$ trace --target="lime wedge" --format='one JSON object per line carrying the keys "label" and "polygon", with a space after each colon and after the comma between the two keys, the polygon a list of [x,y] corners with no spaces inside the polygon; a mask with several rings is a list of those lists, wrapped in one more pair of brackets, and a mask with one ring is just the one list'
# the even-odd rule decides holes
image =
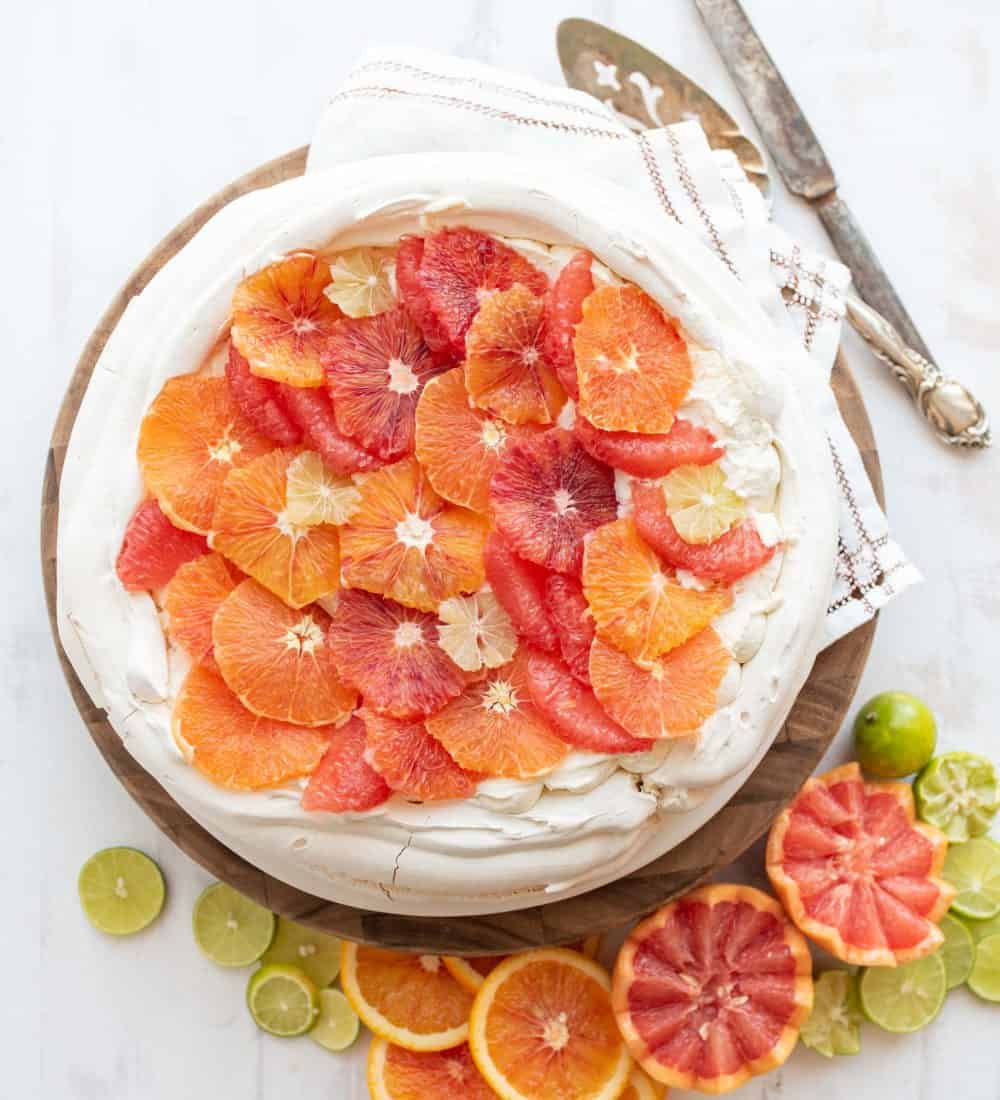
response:
{"label": "lime wedge", "polygon": [[267,964],[278,963],[299,966],[319,989],[331,984],[340,972],[341,940],[283,918],[278,918],[277,931],[271,944],[265,953],[262,961]]}
{"label": "lime wedge", "polygon": [[986,833],[1000,806],[1000,781],[992,761],[982,756],[966,752],[952,752],[934,758],[919,775],[914,785],[917,810],[921,820],[940,828],[951,842],[963,842]]}
{"label": "lime wedge", "polygon": [[988,838],[980,837],[949,847],[943,870],[943,877],[959,891],[951,908],[960,915],[978,920],[990,919],[1000,913],[1000,847]]}
{"label": "lime wedge", "polygon": [[1000,935],[1000,915],[986,920],[973,920],[966,918],[961,918],[964,925],[971,934],[973,941],[977,944],[987,937],[994,935]]}
{"label": "lime wedge", "polygon": [[804,1045],[829,1058],[838,1055],[857,1054],[860,1050],[860,1028],[862,1017],[857,987],[857,979],[845,970],[830,970],[819,974],[814,985],[814,1002],[811,1014],[801,1029],[800,1037]]}
{"label": "lime wedge", "polygon": [[1000,935],[992,935],[985,938],[978,944],[974,966],[968,980],[969,988],[978,996],[985,1000],[1000,1004]]}
{"label": "lime wedge", "polygon": [[972,968],[976,953],[976,945],[970,930],[958,919],[946,914],[941,921],[940,928],[945,937],[944,942],[938,953],[944,964],[948,991],[963,984],[968,978]]}
{"label": "lime wedge", "polygon": [[321,1046],[330,1051],[337,1052],[343,1051],[353,1043],[357,1037],[360,1024],[359,1017],[343,993],[335,989],[323,989],[319,991],[320,1013],[316,1025],[309,1033],[309,1037]]}
{"label": "lime wedge", "polygon": [[304,1034],[312,1028],[319,1012],[319,997],[315,986],[300,968],[283,965],[265,965],[255,972],[248,982],[246,995],[248,1007],[256,1023],[262,1030],[279,1037],[292,1037]]}
{"label": "lime wedge", "polygon": [[248,899],[224,883],[215,883],[205,889],[196,901],[192,917],[194,937],[200,949],[212,961],[222,966],[231,967],[248,966],[260,959],[274,937],[276,919],[270,911]]}
{"label": "lime wedge", "polygon": [[85,914],[94,926],[105,933],[122,936],[135,933],[149,925],[161,913],[166,893],[164,878],[157,864],[142,852],[126,847],[115,847],[98,851],[85,862],[78,875],[78,894]]}
{"label": "lime wedge", "polygon": [[883,967],[869,968],[862,973],[859,985],[860,998],[864,1013],[872,1022],[890,1032],[905,1033],[916,1031],[930,1023],[937,1015],[944,1001],[947,990],[945,965],[937,953],[896,967]]}

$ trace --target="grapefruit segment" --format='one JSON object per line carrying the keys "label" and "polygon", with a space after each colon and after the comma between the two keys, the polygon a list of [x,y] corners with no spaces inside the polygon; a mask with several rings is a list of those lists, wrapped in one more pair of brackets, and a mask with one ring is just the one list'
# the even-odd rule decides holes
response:
{"label": "grapefruit segment", "polygon": [[208,554],[208,545],[203,535],[175,527],[163,512],[155,499],[147,499],[140,504],[129,520],[116,561],[116,573],[124,588],[132,592],[156,589],[166,585],[183,565]]}
{"label": "grapefruit segment", "polygon": [[281,397],[281,388],[278,383],[253,374],[247,361],[230,340],[225,371],[227,384],[237,404],[258,431],[279,446],[296,446],[301,440],[301,432],[298,426],[290,417]]}
{"label": "grapefruit segment", "polygon": [[419,272],[424,253],[424,238],[417,236],[404,236],[399,243],[396,259],[396,280],[402,304],[419,328],[435,360],[442,365],[452,364],[464,357],[464,344],[458,356],[452,355],[451,342],[448,332],[431,307],[427,293],[420,279]]}
{"label": "grapefruit segment", "polygon": [[709,429],[697,426],[686,420],[677,418],[666,434],[644,434],[620,431],[601,431],[580,415],[574,423],[574,432],[581,445],[596,459],[637,478],[660,478],[681,465],[699,466],[714,463],[723,456],[724,452]]}
{"label": "grapefruit segment", "polygon": [[167,620],[167,632],[172,641],[185,650],[195,663],[214,663],[212,629],[215,613],[239,582],[241,576],[219,553],[209,552],[180,567],[164,591],[163,605]]}
{"label": "grapefruit segment", "polygon": [[579,394],[573,344],[575,328],[582,318],[583,301],[593,292],[592,255],[582,250],[572,257],[561,270],[549,290],[545,300],[544,331],[542,354],[555,371],[562,386],[575,401]]}
{"label": "grapefruit segment", "polygon": [[379,805],[390,797],[391,790],[385,780],[365,759],[367,744],[365,726],[355,715],[342,727],[333,733],[329,747],[310,779],[302,798],[302,806],[305,811],[337,813],[366,811]]}
{"label": "grapefruit segment", "polygon": [[330,398],[324,390],[286,386],[282,390],[282,397],[294,422],[299,426],[308,445],[320,454],[327,467],[334,473],[342,477],[347,477],[356,473],[372,470],[380,465],[379,460],[358,444],[341,433],[337,426]]}
{"label": "grapefruit segment", "polygon": [[545,596],[546,572],[538,566],[519,557],[513,552],[501,536],[494,531],[488,536],[484,548],[484,566],[486,578],[497,599],[510,618],[518,634],[530,644],[543,651],[554,652],[559,649],[559,639],[546,607]]}
{"label": "grapefruit segment", "polygon": [[562,574],[550,574],[546,580],[544,596],[546,611],[557,632],[560,652],[567,668],[581,683],[589,685],[589,654],[595,632],[593,618],[579,581],[574,577]]}
{"label": "grapefruit segment", "polygon": [[434,1098],[461,1097],[465,1100],[496,1100],[496,1095],[480,1075],[466,1044],[437,1052],[414,1052],[376,1037],[368,1050],[367,1081],[372,1100],[430,1100]]}

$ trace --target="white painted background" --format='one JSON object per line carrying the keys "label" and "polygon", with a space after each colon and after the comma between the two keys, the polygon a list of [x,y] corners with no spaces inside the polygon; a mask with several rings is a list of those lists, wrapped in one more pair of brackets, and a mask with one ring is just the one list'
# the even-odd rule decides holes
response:
{"label": "white painted background", "polygon": [[[200,957],[190,938],[189,913],[207,877],[149,824],[104,766],[71,705],[48,636],[37,557],[38,500],[47,438],[66,382],[93,323],[130,270],[161,236],[205,197],[258,163],[307,141],[322,106],[364,46],[389,36],[560,80],[553,44],[555,25],[565,15],[591,15],[644,42],[709,87],[744,122],[747,116],[688,0],[422,0],[216,2],[212,0],[39,0],[5,6],[0,43],[0,356],[6,392],[1,400],[0,569],[4,629],[0,633],[0,947],[0,1096],[31,1100],[192,1100],[295,1097],[363,1098],[362,1050],[337,1059],[304,1040],[283,1043],[256,1033],[242,1002],[243,975],[218,971]],[[1000,419],[1000,275],[998,271],[1000,164],[994,144],[1000,107],[1000,20],[994,0],[749,0],[747,7],[841,174],[843,189],[941,363],[972,381]],[[1000,604],[1000,457],[960,457],[935,444],[884,371],[852,338],[848,346],[880,439],[894,529],[929,578],[884,614],[862,692],[899,686],[921,692],[937,710],[944,744],[1000,754],[997,720]],[[832,1064],[799,1049],[786,1069],[742,1090],[746,1097],[998,1100],[1000,1013],[959,990],[931,1029],[899,1040],[866,1029],[862,1055]],[[76,869],[94,849],[117,842],[143,847],[163,864],[171,892],[163,919],[135,939],[115,943],[90,930],[77,907]],[[812,215],[779,193],[778,216],[816,242],[822,238]]]}

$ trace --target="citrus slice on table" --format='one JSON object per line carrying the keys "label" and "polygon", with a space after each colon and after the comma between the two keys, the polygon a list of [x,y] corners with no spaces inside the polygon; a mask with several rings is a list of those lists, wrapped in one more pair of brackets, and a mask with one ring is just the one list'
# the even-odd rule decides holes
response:
{"label": "citrus slice on table", "polygon": [[361,501],[350,521],[340,529],[343,578],[348,586],[378,593],[405,605],[427,611],[435,610],[445,598],[480,588],[484,579],[482,551],[490,527],[484,516],[448,503],[436,493],[416,459],[409,458],[364,477],[360,482]]}
{"label": "citrus slice on table", "polygon": [[469,1042],[474,1061],[490,1086],[503,1100],[558,1100],[570,1096],[578,1100],[614,1100],[623,1092],[633,1065],[618,1030],[612,1009],[609,976],[598,964],[577,953],[563,949],[541,949],[512,956],[491,972],[477,992],[470,1019]]}
{"label": "citrus slice on table", "polygon": [[301,430],[291,417],[283,400],[281,385],[269,379],[257,376],[251,371],[249,363],[230,341],[225,370],[225,376],[231,394],[245,416],[262,434],[279,446],[295,446],[301,442]]}
{"label": "citrus slice on table", "polygon": [[916,822],[911,787],[905,783],[865,783],[855,762],[810,779],[772,825],[767,846],[767,874],[793,922],[809,937],[840,960],[860,965],[890,967],[934,953],[944,941],[938,925],[956,893],[941,875],[948,846],[945,837],[933,827]]}
{"label": "citrus slice on table", "polygon": [[315,986],[301,969],[295,966],[274,964],[261,967],[249,979],[246,992],[247,1006],[257,1026],[275,1037],[288,1038],[305,1034],[315,1025],[320,1009],[319,995]]}
{"label": "citrus slice on table", "polygon": [[308,1033],[309,1038],[328,1051],[336,1053],[344,1051],[354,1043],[358,1036],[360,1028],[360,1019],[343,993],[335,989],[320,989],[318,994],[319,998],[319,1014],[315,1025]]}
{"label": "citrus slice on table", "polygon": [[562,268],[546,295],[542,347],[543,356],[554,370],[561,384],[569,396],[577,401],[579,393],[573,344],[575,328],[582,318],[583,301],[593,292],[592,257],[589,252],[582,251],[575,254]]}
{"label": "citrus slice on table", "polygon": [[335,937],[279,916],[273,939],[264,952],[262,961],[266,964],[294,965],[301,968],[318,989],[323,989],[333,983],[339,975],[343,942]]}
{"label": "citrus slice on table", "polygon": [[360,714],[366,728],[368,751],[366,757],[391,788],[406,798],[423,802],[470,798],[474,794],[480,776],[461,767],[428,731],[421,719],[400,720],[363,709]]}
{"label": "citrus slice on table", "polygon": [[246,709],[217,672],[197,664],[189,672],[180,690],[172,715],[173,736],[188,762],[216,785],[237,790],[253,790],[278,786],[290,780],[311,774],[315,770],[328,747],[334,731],[331,727],[302,727],[257,716]]}
{"label": "citrus slice on table", "polygon": [[1000,848],[987,837],[978,837],[964,843],[949,846],[941,875],[956,891],[951,908],[960,915],[975,920],[990,919],[1000,914]]}
{"label": "citrus slice on table", "polygon": [[120,936],[133,934],[145,928],[159,916],[165,900],[166,890],[163,875],[156,863],[143,853],[129,847],[112,847],[97,852],[84,863],[78,875],[78,893],[84,913],[95,928],[108,934]]}
{"label": "citrus slice on table", "polygon": [[438,609],[438,640],[441,647],[459,667],[468,672],[476,672],[483,668],[495,668],[507,663],[513,656],[517,648],[518,638],[510,618],[491,591],[484,589],[469,596],[456,596],[442,602]]}
{"label": "citrus slice on table", "polygon": [[894,967],[879,966],[866,969],[861,974],[859,988],[861,1003],[866,1017],[884,1030],[895,1033],[911,1033],[921,1029],[934,1020],[944,1003],[947,991],[945,966],[939,955],[934,954],[913,960]]}
{"label": "citrus slice on table", "polygon": [[972,969],[976,954],[976,942],[971,931],[962,921],[946,913],[940,925],[944,940],[939,952],[945,967],[947,989],[951,990],[965,983]]}
{"label": "citrus slice on table", "polygon": [[558,636],[559,650],[563,660],[570,671],[580,682],[589,686],[589,654],[595,631],[593,617],[579,581],[574,577],[563,574],[550,574],[545,583],[544,594],[545,608]]}
{"label": "citrus slice on table", "polygon": [[323,292],[349,317],[354,318],[371,316],[385,312],[396,304],[392,275],[394,263],[393,250],[385,248],[363,247],[340,253],[330,266],[332,281]]}
{"label": "citrus slice on table", "polygon": [[509,616],[519,636],[532,645],[547,652],[558,652],[559,639],[547,609],[545,595],[548,572],[516,555],[501,536],[495,531],[489,534],[484,547],[483,557],[486,579],[498,601]]}
{"label": "citrus slice on table", "polygon": [[312,526],[323,524],[339,525],[348,521],[360,505],[360,493],[353,479],[339,475],[328,469],[317,452],[307,451],[297,455],[289,465],[286,474],[286,513],[290,522],[297,525]]}
{"label": "citrus slice on table", "polygon": [[214,883],[206,888],[196,901],[192,916],[192,924],[195,941],[205,956],[216,964],[227,967],[246,967],[259,960],[267,950],[275,935],[276,919],[269,910],[247,898],[225,883]]}
{"label": "citrus slice on table", "polygon": [[814,981],[814,1001],[812,1011],[802,1027],[800,1037],[804,1045],[828,1058],[840,1055],[852,1055],[860,1052],[860,1026],[863,1018],[858,991],[857,977],[846,970],[828,970],[817,975]]}
{"label": "citrus slice on table", "polygon": [[594,291],[583,303],[581,322],[575,327],[574,348],[580,394],[579,413],[594,426],[603,430],[666,434],[672,427],[675,412],[689,392],[694,376],[686,344],[677,326],[647,294],[635,286],[603,286]]}
{"label": "citrus slice on table", "polygon": [[716,461],[725,454],[710,430],[680,418],[676,419],[666,434],[649,434],[615,431],[601,431],[580,415],[574,423],[574,432],[581,445],[597,460],[638,478],[659,478],[684,465],[702,466]]}
{"label": "citrus slice on table", "polygon": [[378,774],[367,760],[367,740],[365,726],[357,716],[353,716],[346,724],[333,733],[329,746],[309,780],[301,801],[302,808],[309,812],[327,812],[331,813],[362,812],[374,808],[387,800],[392,792],[382,776]]}
{"label": "citrus slice on table", "polygon": [[982,999],[995,1003],[1000,1003],[1000,935],[993,935],[980,940],[976,950],[975,961],[968,979],[969,988]]}
{"label": "citrus slice on table", "polygon": [[163,600],[167,632],[171,640],[185,650],[195,663],[213,663],[212,625],[216,612],[239,582],[240,574],[221,554],[210,552],[181,566],[165,589]]}
{"label": "citrus slice on table", "polygon": [[376,1037],[370,1045],[367,1066],[367,1083],[372,1100],[433,1100],[437,1098],[460,1097],[464,1100],[495,1100],[496,1095],[483,1079],[465,1044],[441,1051],[415,1052]]}
{"label": "citrus slice on table", "polygon": [[155,499],[147,499],[138,506],[127,525],[116,561],[116,573],[124,588],[132,592],[157,589],[168,583],[183,565],[208,554],[208,546],[204,536],[175,527],[163,512]]}
{"label": "citrus slice on table", "polygon": [[[456,980],[465,988],[474,994],[478,991],[486,977],[511,955],[504,955],[459,957],[455,956],[443,956],[443,961]],[[568,950],[577,951],[592,959],[596,958],[600,950],[601,936],[592,936],[584,940],[566,946]]]}
{"label": "citrus slice on table", "polygon": [[305,444],[319,453],[324,463],[333,474],[343,477],[378,468],[381,460],[341,432],[337,425],[331,400],[325,389],[282,386],[282,397],[291,417],[301,429]]}
{"label": "citrus slice on table", "polygon": [[407,954],[345,942],[342,952],[341,983],[344,992],[364,1023],[379,1037],[409,1050],[424,1052],[446,1050],[467,1040],[472,996],[452,978],[439,956]]}
{"label": "citrus slice on table", "polygon": [[1000,807],[1000,779],[992,762],[983,756],[966,752],[952,752],[933,758],[919,775],[914,785],[917,811],[921,819],[941,829],[951,842],[963,842],[987,832]]}
{"label": "citrus slice on table", "polygon": [[714,1093],[729,1092],[750,1078],[783,1064],[791,1053],[813,1004],[812,962],[805,940],[788,920],[777,901],[753,887],[718,884],[699,888],[662,908],[631,931],[616,961],[612,999],[619,1026],[633,1055],[647,1073],[662,1084]]}
{"label": "citrus slice on table", "polygon": [[672,470],[660,483],[666,502],[667,512],[676,531],[686,543],[701,545],[713,542],[725,534],[745,517],[746,509],[744,500],[726,485],[725,475],[720,465],[715,463],[707,466],[687,465]]}
{"label": "citrus slice on table", "polygon": [[330,525],[308,526],[292,523],[287,516],[287,470],[298,454],[290,450],[276,450],[255,460],[244,468],[232,471],[222,488],[215,507],[210,545],[290,606],[297,609],[337,590],[340,576],[340,546],[338,529]]}
{"label": "citrus slice on table", "polygon": [[254,375],[301,387],[320,387],[325,382],[320,352],[343,313],[323,292],[331,282],[331,272],[326,262],[312,253],[301,252],[270,264],[242,281],[233,294],[231,339],[238,351],[247,359]]}

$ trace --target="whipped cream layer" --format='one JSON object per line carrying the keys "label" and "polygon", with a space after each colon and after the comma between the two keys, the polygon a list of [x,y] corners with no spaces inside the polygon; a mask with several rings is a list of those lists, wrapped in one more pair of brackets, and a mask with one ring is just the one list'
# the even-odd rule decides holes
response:
{"label": "whipped cream layer", "polygon": [[[496,154],[441,154],[383,158],[308,175],[241,198],[217,214],[129,305],[101,355],[80,410],[63,470],[60,500],[58,618],[61,640],[78,674],[131,753],[193,817],[236,852],[277,878],[323,898],[384,911],[445,916],[505,911],[572,895],[619,877],[669,851],[720,809],[767,750],[808,674],[820,642],[832,579],[836,538],[834,482],[820,412],[833,398],[816,368],[697,240],[665,219],[653,225],[633,211],[630,195],[612,185],[580,181],[558,164],[525,164]],[[654,752],[616,759],[577,752],[540,784],[488,779],[466,803],[415,805],[396,797],[365,815],[308,814],[299,805],[301,784],[270,792],[233,792],[214,786],[186,763],[170,735],[170,713],[187,662],[167,647],[153,600],[124,592],[113,570],[122,532],[143,491],[134,451],[141,417],[168,377],[198,369],[224,332],[232,293],[243,276],[290,251],[394,244],[405,232],[425,232],[460,223],[514,239],[539,266],[561,266],[573,245],[590,249],[609,273],[639,285],[679,320],[696,350],[697,381],[681,414],[711,427],[726,447],[726,480],[749,501],[764,536],[784,543],[768,567],[738,583],[718,630],[736,657],[717,709],[696,740],[662,744]],[[628,508],[628,486],[621,485],[622,510]]]}

